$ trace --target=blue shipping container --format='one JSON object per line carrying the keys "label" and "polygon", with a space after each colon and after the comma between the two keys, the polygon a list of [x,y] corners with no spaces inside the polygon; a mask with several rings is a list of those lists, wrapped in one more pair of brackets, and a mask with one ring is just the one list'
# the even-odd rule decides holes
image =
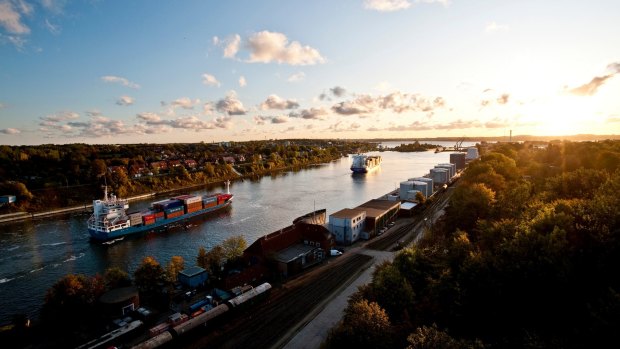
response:
{"label": "blue shipping container", "polygon": [[165,210],[166,214],[175,213],[181,211],[183,211],[183,206],[179,206],[181,207],[175,207],[169,208]]}

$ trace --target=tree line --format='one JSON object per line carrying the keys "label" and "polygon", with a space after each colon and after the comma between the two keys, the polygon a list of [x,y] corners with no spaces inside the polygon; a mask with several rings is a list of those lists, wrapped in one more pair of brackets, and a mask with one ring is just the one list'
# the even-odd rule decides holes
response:
{"label": "tree line", "polygon": [[[278,170],[328,162],[337,159],[346,154],[376,149],[376,144],[365,142],[319,140],[268,140],[244,142],[173,144],[140,144],[106,145],[78,144],[26,146],[0,146],[0,195],[16,195],[17,203],[0,208],[0,213],[22,210],[30,211],[87,204],[102,194],[101,185],[107,185],[119,196],[125,197],[160,190],[166,190],[210,183],[243,176],[259,176]],[[195,160],[196,166],[176,166],[164,170],[150,165],[156,161],[184,161]],[[226,156],[238,159],[235,164],[225,162]]]}
{"label": "tree line", "polygon": [[351,297],[343,319],[331,332],[325,348],[346,346],[364,348],[531,348],[554,347],[567,348],[604,347],[618,342],[620,323],[620,275],[617,271],[620,256],[620,141],[598,142],[554,142],[545,147],[535,147],[531,144],[498,144],[483,152],[482,158],[470,164],[455,189],[445,215],[419,243],[400,252],[391,263],[385,263],[376,269],[371,283],[362,287]]}

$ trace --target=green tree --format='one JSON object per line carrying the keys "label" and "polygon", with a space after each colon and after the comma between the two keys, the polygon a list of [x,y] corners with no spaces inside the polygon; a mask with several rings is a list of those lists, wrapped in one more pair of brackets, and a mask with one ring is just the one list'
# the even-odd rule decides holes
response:
{"label": "green tree", "polygon": [[119,287],[125,287],[131,285],[131,280],[127,272],[117,267],[112,267],[107,269],[106,270],[103,277],[107,289],[111,289]]}
{"label": "green tree", "polygon": [[473,228],[478,219],[484,219],[490,216],[495,200],[495,192],[482,183],[475,183],[470,185],[462,184],[455,189],[450,201],[450,205],[448,209],[450,222],[453,226],[465,229]]}
{"label": "green tree", "polygon": [[206,258],[206,263],[207,267],[205,269],[209,270],[211,274],[217,276],[221,275],[223,265],[226,259],[225,254],[224,248],[220,245],[216,245],[207,253]]}
{"label": "green tree", "polygon": [[247,248],[247,242],[243,236],[239,235],[237,236],[233,236],[228,238],[222,242],[222,246],[224,254],[224,257],[226,260],[231,262],[239,258],[243,255],[243,251]]}

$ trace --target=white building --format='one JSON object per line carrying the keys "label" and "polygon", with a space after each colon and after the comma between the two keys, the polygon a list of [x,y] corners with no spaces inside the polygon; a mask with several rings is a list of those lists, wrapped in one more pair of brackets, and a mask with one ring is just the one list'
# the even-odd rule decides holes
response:
{"label": "white building", "polygon": [[366,211],[358,209],[343,209],[330,215],[329,216],[329,230],[334,236],[336,242],[346,245],[352,244],[360,238],[360,234],[364,231],[365,227]]}

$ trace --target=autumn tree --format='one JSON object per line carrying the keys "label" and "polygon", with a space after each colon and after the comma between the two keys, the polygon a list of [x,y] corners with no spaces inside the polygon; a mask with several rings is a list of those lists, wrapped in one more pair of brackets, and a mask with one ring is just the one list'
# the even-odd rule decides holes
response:
{"label": "autumn tree", "polygon": [[52,287],[47,290],[42,311],[42,319],[47,326],[57,329],[64,333],[80,328],[82,328],[97,319],[95,309],[98,299],[105,291],[105,284],[101,276],[91,277],[79,274],[68,274],[55,283]]}
{"label": "autumn tree", "polygon": [[449,335],[447,331],[440,330],[435,323],[431,326],[424,326],[416,328],[416,330],[408,336],[407,340],[409,344],[406,349],[465,349],[484,348],[484,345],[480,341],[470,342],[463,340],[458,340]]}
{"label": "autumn tree", "polygon": [[167,266],[166,270],[168,278],[171,282],[176,282],[177,280],[178,274],[180,271],[184,269],[184,261],[183,257],[179,256],[173,256]]}
{"label": "autumn tree", "polygon": [[134,278],[136,286],[142,291],[148,293],[156,290],[166,283],[166,273],[159,263],[152,256],[147,256],[142,261],[140,265],[134,273]]}
{"label": "autumn tree", "polygon": [[208,265],[207,254],[206,249],[202,246],[200,246],[199,249],[198,254],[196,258],[196,265],[204,269],[208,270]]}
{"label": "autumn tree", "polygon": [[384,309],[383,309],[375,302],[369,302],[364,299],[349,305],[346,309],[343,319],[335,330],[330,333],[326,348],[392,348],[390,320]]}

